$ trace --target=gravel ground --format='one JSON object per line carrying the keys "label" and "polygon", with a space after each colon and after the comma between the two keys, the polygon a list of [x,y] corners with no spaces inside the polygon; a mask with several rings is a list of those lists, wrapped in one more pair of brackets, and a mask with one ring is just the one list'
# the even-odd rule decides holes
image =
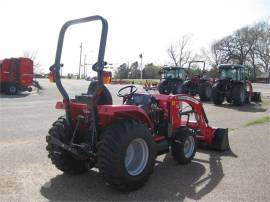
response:
{"label": "gravel ground", "polygon": [[[245,123],[270,114],[270,86],[265,84],[254,84],[254,90],[263,92],[264,103],[247,105],[243,107],[237,107],[227,104],[217,107],[210,103],[204,103],[205,109],[211,125],[219,127],[227,127],[231,129],[229,135],[231,151],[222,153],[203,150],[199,150],[191,164],[183,166],[177,164],[169,154],[158,157],[154,172],[149,181],[142,188],[135,192],[125,194],[112,190],[105,185],[97,170],[92,170],[85,174],[77,176],[67,176],[55,168],[47,157],[45,137],[50,126],[63,112],[54,108],[56,101],[62,99],[54,84],[50,83],[46,80],[41,79],[40,83],[45,89],[39,92],[25,93],[15,96],[0,95],[0,167],[1,171],[0,180],[0,201],[105,201],[109,200],[122,201],[191,201],[195,200],[208,201],[270,201],[269,189],[270,185],[270,146],[270,123],[245,127]],[[85,92],[88,85],[87,81],[65,80],[63,82],[72,96],[81,92]],[[112,94],[114,103],[120,104],[121,100],[114,95],[121,86],[117,85],[107,85]]]}

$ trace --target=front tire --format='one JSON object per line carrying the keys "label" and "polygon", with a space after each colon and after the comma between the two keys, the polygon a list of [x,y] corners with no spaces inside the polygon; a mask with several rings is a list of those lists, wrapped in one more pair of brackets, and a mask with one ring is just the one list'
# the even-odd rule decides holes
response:
{"label": "front tire", "polygon": [[100,140],[98,148],[98,167],[103,177],[107,183],[111,185],[111,187],[121,191],[132,191],[141,187],[148,179],[153,170],[156,154],[155,144],[147,127],[140,123],[129,120],[123,120],[117,122],[106,128],[102,135],[102,140]]}
{"label": "front tire", "polygon": [[243,86],[241,85],[237,85],[233,87],[232,94],[233,100],[233,104],[237,106],[241,106],[245,104],[245,90]]}
{"label": "front tire", "polygon": [[10,84],[6,86],[5,92],[10,95],[14,95],[17,94],[18,90],[18,88],[16,84]]}
{"label": "front tire", "polygon": [[206,82],[202,83],[199,86],[199,96],[201,101],[209,101],[211,98],[212,91],[212,87],[211,87],[210,83]]}
{"label": "front tire", "polygon": [[171,152],[173,157],[177,162],[181,164],[185,164],[190,163],[194,156],[196,152],[197,146],[197,142],[196,135],[192,129],[185,127],[180,127],[174,132],[172,141],[171,146]]}
{"label": "front tire", "polygon": [[[88,169],[86,165],[86,161],[83,161],[75,159],[72,155],[72,154],[65,150],[53,144],[48,141],[46,149],[47,150],[49,154],[48,156],[51,160],[54,165],[60,170],[66,173],[71,174],[80,174],[86,172]],[[49,136],[56,138],[62,142],[68,145],[71,138],[71,135],[68,129],[66,119],[63,115],[55,122],[54,122],[52,127],[49,131]]]}
{"label": "front tire", "polygon": [[212,92],[212,99],[215,105],[220,105],[222,104],[224,100],[224,95],[223,97],[222,93],[220,93],[217,85],[213,87]]}

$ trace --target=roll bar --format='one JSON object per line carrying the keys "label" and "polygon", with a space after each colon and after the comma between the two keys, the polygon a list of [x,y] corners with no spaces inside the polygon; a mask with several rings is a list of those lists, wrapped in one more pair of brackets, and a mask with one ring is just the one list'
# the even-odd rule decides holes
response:
{"label": "roll bar", "polygon": [[64,100],[69,101],[69,97],[61,82],[60,71],[61,63],[60,65],[61,58],[64,39],[65,33],[68,28],[72,25],[85,23],[87,22],[96,21],[100,20],[102,24],[101,36],[97,61],[92,67],[94,71],[97,71],[98,75],[98,81],[99,85],[103,85],[103,69],[105,64],[104,60],[105,50],[107,38],[108,28],[108,24],[106,19],[100,16],[96,15],[97,16],[93,16],[72,20],[68,21],[64,23],[60,31],[58,41],[55,59],[55,62],[50,68],[51,71],[54,71],[54,77],[57,87],[64,99]]}
{"label": "roll bar", "polygon": [[198,61],[200,60],[197,61],[193,60],[195,61],[190,61],[189,63],[188,70],[188,74],[190,74],[190,68],[192,63],[203,63],[203,73],[205,70],[205,61]]}

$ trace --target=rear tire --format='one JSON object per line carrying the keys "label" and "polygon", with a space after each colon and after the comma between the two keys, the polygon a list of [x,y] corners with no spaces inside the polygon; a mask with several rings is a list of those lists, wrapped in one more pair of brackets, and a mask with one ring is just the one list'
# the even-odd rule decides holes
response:
{"label": "rear tire", "polygon": [[186,127],[180,127],[174,132],[171,145],[171,152],[173,157],[177,162],[181,164],[185,164],[190,163],[194,156],[196,152],[197,146],[197,142],[196,135],[190,128]]}
{"label": "rear tire", "polygon": [[104,179],[111,187],[121,191],[132,191],[137,189],[144,185],[144,184],[148,179],[153,170],[156,154],[155,144],[147,127],[140,123],[129,120],[123,120],[117,122],[106,128],[102,135],[102,138],[98,144],[98,167]]}
{"label": "rear tire", "polygon": [[[85,172],[90,168],[86,166],[86,161],[81,161],[74,158],[71,153],[70,153],[55,145],[48,142],[47,145],[46,149],[49,153],[48,157],[49,157],[54,165],[60,170],[66,173],[71,174],[80,174]],[[63,115],[55,122],[54,122],[52,127],[49,131],[49,136],[56,138],[62,142],[68,145],[71,138],[71,135],[68,130],[66,119]]]}
{"label": "rear tire", "polygon": [[199,96],[201,101],[209,101],[211,98],[212,91],[212,87],[211,87],[210,83],[206,82],[202,83],[199,86]]}
{"label": "rear tire", "polygon": [[251,94],[247,91],[245,91],[245,104],[250,104],[251,102]]}
{"label": "rear tire", "polygon": [[18,88],[16,84],[10,84],[6,86],[5,92],[10,95],[14,95],[17,94],[18,90]]}
{"label": "rear tire", "polygon": [[241,85],[237,85],[233,87],[232,92],[233,104],[237,106],[241,106],[245,104],[245,90],[243,86]]}
{"label": "rear tire", "polygon": [[162,94],[169,95],[170,93],[171,92],[167,89],[166,93],[165,90],[166,86],[165,86],[161,84],[161,85],[158,86],[158,90],[160,94]]}
{"label": "rear tire", "polygon": [[182,86],[182,93],[185,94],[189,94],[190,86],[190,81],[186,82],[184,82]]}
{"label": "rear tire", "polygon": [[181,94],[182,92],[182,83],[178,83],[176,87],[176,93],[174,94]]}
{"label": "rear tire", "polygon": [[214,86],[212,89],[212,99],[215,105],[220,105],[222,104],[224,100],[224,96],[219,92],[218,87],[219,86]]}

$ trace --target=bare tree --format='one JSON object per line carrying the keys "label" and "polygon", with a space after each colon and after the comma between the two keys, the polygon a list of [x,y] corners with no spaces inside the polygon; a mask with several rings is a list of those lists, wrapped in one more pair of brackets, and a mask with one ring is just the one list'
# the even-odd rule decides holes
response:
{"label": "bare tree", "polygon": [[38,61],[38,56],[37,51],[32,51],[26,50],[23,52],[23,56],[31,59],[33,62],[34,73],[41,73],[41,68],[40,70],[41,65]]}
{"label": "bare tree", "polygon": [[270,25],[267,21],[260,23],[260,24],[258,41],[256,49],[260,65],[262,68],[264,72],[269,72],[269,82],[270,80]]}
{"label": "bare tree", "polygon": [[190,49],[189,50],[190,37],[191,39],[190,35],[183,35],[181,39],[179,40],[178,44],[171,44],[169,48],[168,47],[167,52],[169,56],[172,60],[175,66],[183,66],[186,64],[187,64],[191,57],[191,53],[192,53]]}

